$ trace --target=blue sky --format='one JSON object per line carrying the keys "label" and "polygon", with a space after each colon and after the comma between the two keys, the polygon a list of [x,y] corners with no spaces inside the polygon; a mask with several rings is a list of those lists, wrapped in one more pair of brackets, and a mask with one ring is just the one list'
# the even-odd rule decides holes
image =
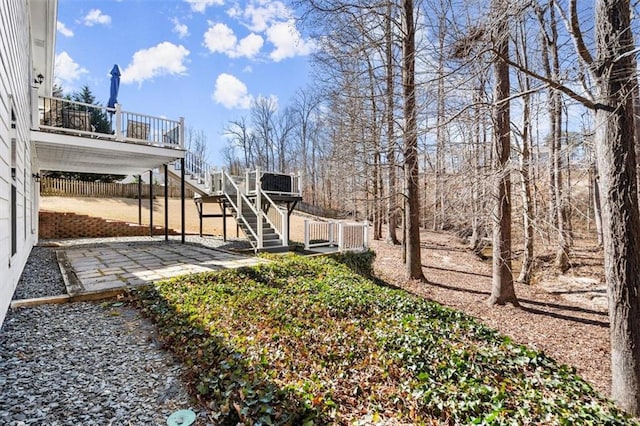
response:
{"label": "blue sky", "polygon": [[257,0],[239,1],[225,0],[59,0],[56,49],[55,78],[67,93],[78,90],[82,85],[88,85],[99,102],[106,105],[109,97],[109,72],[115,63],[120,66],[122,77],[118,100],[124,110],[171,118],[185,117],[187,126],[205,132],[209,146],[209,159],[212,164],[221,164],[220,151],[224,145],[223,128],[231,120],[248,114],[251,101],[259,96],[274,97],[282,108],[287,105],[297,89],[305,86],[309,78],[309,55],[316,46],[294,22],[294,11],[281,1]]}

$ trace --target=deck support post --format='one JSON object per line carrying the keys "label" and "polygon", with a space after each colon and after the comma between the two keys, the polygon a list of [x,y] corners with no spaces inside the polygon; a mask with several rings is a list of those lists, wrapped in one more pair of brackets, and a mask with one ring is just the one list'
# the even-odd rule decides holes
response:
{"label": "deck support post", "polygon": [[165,228],[164,232],[165,236],[165,241],[168,241],[168,229],[169,231],[168,217],[168,165],[164,163],[164,218]]}
{"label": "deck support post", "polygon": [[149,170],[149,201],[150,207],[149,205],[150,217],[150,223],[149,228],[150,236],[153,237],[153,170]]}
{"label": "deck support post", "polygon": [[181,191],[181,243],[184,244],[185,242],[185,161],[183,157],[180,160],[181,165],[180,170],[181,168],[181,178],[180,180],[181,184],[181,188],[180,193]]}
{"label": "deck support post", "polygon": [[138,179],[138,225],[142,225],[142,179],[141,175],[137,175]]}
{"label": "deck support post", "polygon": [[227,240],[227,221],[226,210],[226,206],[224,202],[223,202],[219,205],[221,206],[223,222],[223,241],[226,242]]}
{"label": "deck support post", "polygon": [[204,203],[200,202],[201,203],[195,202],[196,206],[199,216],[199,236],[202,237],[203,235],[203,204]]}
{"label": "deck support post", "polygon": [[263,231],[263,217],[261,192],[261,185],[260,178],[261,174],[260,172],[260,168],[256,168],[256,176],[255,189],[256,193],[255,200],[255,205],[257,213],[256,221],[257,229],[257,238],[258,236],[257,246],[258,250],[262,249],[264,244]]}

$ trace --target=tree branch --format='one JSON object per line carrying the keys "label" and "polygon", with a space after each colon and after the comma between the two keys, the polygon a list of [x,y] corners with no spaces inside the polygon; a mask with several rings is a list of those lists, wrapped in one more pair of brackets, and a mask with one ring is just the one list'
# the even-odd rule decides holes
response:
{"label": "tree branch", "polygon": [[550,87],[559,91],[571,98],[582,104],[586,107],[595,110],[599,109],[608,110],[612,110],[612,107],[599,103],[594,102],[593,100],[577,93],[568,87],[550,78],[545,77],[526,68],[508,58],[498,55],[501,59],[511,66],[540,81],[545,83]]}
{"label": "tree branch", "polygon": [[570,21],[567,17],[564,11],[559,7],[557,3],[555,5],[561,16],[569,33],[575,44],[577,52],[581,58],[588,67],[591,67],[593,63],[593,58],[583,39],[578,17],[577,13],[576,0],[569,0],[569,7]]}

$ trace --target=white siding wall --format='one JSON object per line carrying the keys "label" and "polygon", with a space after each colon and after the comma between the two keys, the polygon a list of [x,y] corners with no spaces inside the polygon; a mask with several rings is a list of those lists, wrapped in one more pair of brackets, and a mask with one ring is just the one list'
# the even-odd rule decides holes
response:
{"label": "white siding wall", "polygon": [[[37,238],[37,231],[33,225],[33,215],[38,214],[33,208],[37,195],[33,189],[31,160],[30,125],[31,117],[30,97],[31,67],[29,31],[30,26],[27,1],[0,1],[0,325],[3,321],[19,278],[31,249]],[[11,254],[11,185],[16,185],[17,192],[16,209],[17,220],[16,229],[17,250],[15,255]],[[16,162],[17,167],[15,181],[11,175],[11,146],[10,129],[12,108],[16,118]]]}

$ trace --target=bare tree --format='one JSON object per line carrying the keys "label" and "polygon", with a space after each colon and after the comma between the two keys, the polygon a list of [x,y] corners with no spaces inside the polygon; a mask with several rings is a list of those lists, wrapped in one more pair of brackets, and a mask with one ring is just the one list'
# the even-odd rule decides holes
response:
{"label": "bare tree", "polygon": [[405,222],[406,230],[405,244],[406,248],[406,262],[407,274],[409,278],[425,280],[422,270],[422,266],[420,242],[420,212],[418,146],[416,114],[415,58],[415,21],[413,0],[402,0],[401,14],[402,30],[402,73],[404,125],[403,135],[404,143],[404,160],[406,195]]}
{"label": "bare tree", "polygon": [[[310,88],[296,91],[293,102],[292,109],[294,115],[295,135],[301,159],[301,165],[305,182],[310,181],[311,185],[310,191],[314,192],[316,185],[316,174],[317,166],[314,161],[309,160],[315,160],[314,139],[315,127],[318,125],[315,119],[318,110],[321,104],[321,98],[317,92]],[[306,188],[303,188],[303,198],[306,194]]]}
{"label": "bare tree", "polygon": [[395,115],[395,78],[393,32],[392,20],[393,14],[393,6],[391,1],[387,1],[386,6],[386,13],[384,21],[384,44],[386,95],[386,111],[385,115],[386,121],[387,151],[386,149],[388,194],[387,203],[387,243],[395,245],[400,244],[397,235],[398,218],[397,183],[397,177]]}
{"label": "bare tree", "polygon": [[259,96],[253,101],[250,112],[251,114],[251,122],[254,128],[255,133],[258,140],[257,149],[258,154],[256,159],[257,165],[267,170],[275,169],[275,158],[273,136],[274,119],[277,109],[277,104],[274,98]]}
{"label": "bare tree", "polygon": [[518,302],[515,293],[511,265],[511,204],[510,155],[510,107],[509,103],[510,87],[509,66],[503,58],[509,58],[509,26],[508,22],[509,6],[508,0],[493,0],[492,5],[493,16],[497,18],[492,34],[492,42],[496,55],[494,63],[495,84],[493,146],[494,167],[493,171],[495,176],[493,221],[493,278],[491,295],[488,301],[489,305],[511,303],[517,306]]}
{"label": "bare tree", "polygon": [[[521,270],[517,280],[528,285],[531,279],[534,263],[534,216],[532,195],[531,172],[531,136],[532,132],[531,115],[531,78],[523,72],[517,74],[521,93],[525,93],[522,98],[522,119],[520,163],[521,192],[523,224],[523,250]],[[517,37],[518,45],[519,63],[529,69],[529,61],[524,22],[521,22]]]}
{"label": "bare tree", "polygon": [[224,132],[233,148],[226,151],[226,156],[230,156],[229,159],[234,158],[236,149],[241,151],[243,158],[242,167],[247,168],[251,168],[256,166],[256,155],[255,144],[256,140],[255,136],[250,130],[245,117],[239,119],[228,123],[224,130]]}
{"label": "bare tree", "polygon": [[[581,52],[587,63],[591,64],[597,86],[595,117],[595,143],[602,207],[605,274],[608,286],[612,365],[612,398],[632,415],[640,415],[640,324],[637,320],[640,316],[640,215],[638,203],[634,141],[635,129],[633,95],[637,82],[633,56],[635,44],[630,28],[630,4],[628,0],[596,0],[595,7],[596,54],[593,61],[585,48]],[[578,47],[585,46],[578,37]]]}
{"label": "bare tree", "polygon": [[274,159],[274,165],[277,161],[277,172],[284,173],[290,170],[290,165],[288,168],[289,161],[293,159],[291,155],[291,135],[295,126],[294,121],[295,117],[292,108],[288,107],[275,114],[271,135],[275,148],[277,159]]}
{"label": "bare tree", "polygon": [[[549,120],[550,134],[548,143],[549,151],[549,223],[557,232],[556,266],[561,272],[565,272],[569,266],[568,258],[569,242],[565,223],[567,206],[565,204],[566,200],[563,191],[562,166],[562,94],[558,89],[550,88],[549,93]],[[554,0],[550,0],[545,7],[537,7],[536,11],[541,28],[542,60],[546,76],[549,80],[560,81],[559,40],[556,13],[556,5]]]}

